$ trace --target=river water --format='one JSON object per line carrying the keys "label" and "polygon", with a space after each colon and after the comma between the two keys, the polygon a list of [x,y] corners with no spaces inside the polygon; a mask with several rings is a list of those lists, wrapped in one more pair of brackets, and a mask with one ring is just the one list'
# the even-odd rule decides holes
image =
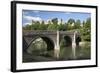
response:
{"label": "river water", "polygon": [[74,51],[72,47],[66,47],[61,49],[60,54],[60,59],[67,60],[77,60],[90,59],[91,54],[90,51],[90,47],[88,46],[77,46]]}
{"label": "river water", "polygon": [[61,61],[76,60],[84,60],[91,59],[91,49],[90,44],[86,44],[81,46],[76,46],[73,51],[73,48],[71,46],[67,47],[64,47],[60,48],[59,57],[58,58],[54,57],[54,50],[46,51],[48,50],[42,50],[44,49],[40,50],[35,50],[30,53],[26,54],[25,52],[23,55],[23,62],[36,62],[51,61]]}

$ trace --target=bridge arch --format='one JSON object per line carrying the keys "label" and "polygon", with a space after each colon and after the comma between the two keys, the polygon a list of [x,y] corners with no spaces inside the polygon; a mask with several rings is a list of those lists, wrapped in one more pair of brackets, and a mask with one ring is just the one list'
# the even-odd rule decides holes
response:
{"label": "bridge arch", "polygon": [[47,47],[47,49],[46,47],[47,51],[52,50],[54,50],[54,43],[51,38],[48,37],[43,35],[39,36],[41,35],[36,35],[29,44],[29,45],[28,44],[27,50],[29,46],[30,47],[30,46],[32,43],[33,42],[37,39],[40,38],[46,43]]}
{"label": "bridge arch", "polygon": [[65,36],[64,35],[62,39],[61,37],[60,45],[61,47],[61,44],[65,46],[66,47],[73,45],[72,44],[72,38],[70,36],[66,35]]}
{"label": "bridge arch", "polygon": [[81,37],[78,36],[76,39],[76,45],[79,46],[79,42],[81,41]]}
{"label": "bridge arch", "polygon": [[64,36],[64,38],[66,42],[66,46],[71,46],[72,44],[72,38],[69,36]]}

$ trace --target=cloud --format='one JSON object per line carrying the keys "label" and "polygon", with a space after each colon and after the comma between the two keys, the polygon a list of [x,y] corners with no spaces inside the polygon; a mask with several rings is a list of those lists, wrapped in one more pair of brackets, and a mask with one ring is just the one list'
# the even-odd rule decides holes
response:
{"label": "cloud", "polygon": [[30,21],[31,20],[37,21],[41,21],[43,20],[39,17],[28,16],[24,16],[25,19]]}
{"label": "cloud", "polygon": [[26,22],[28,23],[24,23],[23,26],[27,25],[31,25],[31,22]]}
{"label": "cloud", "polygon": [[31,25],[32,21],[32,20],[41,22],[42,20],[42,18],[38,17],[36,17],[24,15],[23,17],[25,22],[23,22],[23,26],[28,25],[26,24]]}

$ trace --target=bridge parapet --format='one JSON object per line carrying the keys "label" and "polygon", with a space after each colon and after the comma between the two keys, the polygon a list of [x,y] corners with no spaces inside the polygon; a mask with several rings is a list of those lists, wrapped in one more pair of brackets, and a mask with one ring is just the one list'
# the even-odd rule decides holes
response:
{"label": "bridge parapet", "polygon": [[62,34],[66,35],[64,34],[69,35],[73,35],[74,33],[74,31],[60,31],[60,34],[64,35]]}
{"label": "bridge parapet", "polygon": [[26,35],[39,35],[37,34],[42,35],[51,35],[55,34],[56,36],[57,32],[55,31],[46,31],[48,30],[44,31],[46,30],[41,31],[37,30],[39,31],[29,30],[31,31],[23,31],[23,35],[25,36]]}
{"label": "bridge parapet", "polygon": [[[23,35],[25,36],[28,35],[56,35],[57,33],[57,31],[53,31],[43,30],[26,30],[28,31],[23,31]],[[62,35],[72,35],[76,32],[74,31],[60,31],[58,32]],[[78,33],[77,31],[77,35],[81,35]]]}

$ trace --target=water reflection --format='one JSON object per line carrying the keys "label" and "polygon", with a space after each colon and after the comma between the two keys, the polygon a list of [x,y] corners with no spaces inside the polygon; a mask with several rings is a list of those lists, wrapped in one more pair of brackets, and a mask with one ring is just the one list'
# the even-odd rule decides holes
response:
{"label": "water reflection", "polygon": [[90,47],[88,46],[82,47],[84,46],[76,46],[76,48],[72,48],[71,46],[69,47],[65,47],[61,49],[60,54],[60,59],[65,60],[77,60],[90,59],[91,56],[90,51]]}
{"label": "water reflection", "polygon": [[[54,53],[55,53],[54,49],[49,50],[45,49],[47,48],[46,41],[45,43],[42,39],[38,40],[37,40],[31,44],[27,51],[29,53],[24,53],[23,58],[23,62],[36,62],[49,61],[66,60],[66,61],[69,60],[84,60],[92,58],[91,57],[91,48],[90,50],[91,46],[90,48],[90,42],[89,42],[84,45],[81,45],[77,46],[75,45],[71,46],[73,45],[67,46],[64,45],[64,43],[62,47],[60,44],[60,50],[55,52],[57,53],[58,52],[59,53],[59,57],[57,58],[55,58]],[[40,41],[41,40],[41,43]]]}

